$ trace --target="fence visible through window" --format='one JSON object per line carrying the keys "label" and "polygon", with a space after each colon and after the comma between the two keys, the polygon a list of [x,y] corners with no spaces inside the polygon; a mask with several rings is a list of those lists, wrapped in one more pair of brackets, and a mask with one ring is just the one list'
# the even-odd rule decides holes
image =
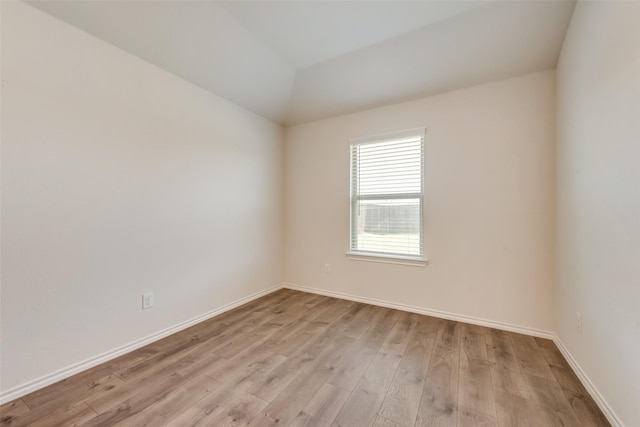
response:
{"label": "fence visible through window", "polygon": [[364,141],[351,145],[351,251],[384,255],[385,254],[415,257],[423,256],[423,129],[395,135],[369,138]]}

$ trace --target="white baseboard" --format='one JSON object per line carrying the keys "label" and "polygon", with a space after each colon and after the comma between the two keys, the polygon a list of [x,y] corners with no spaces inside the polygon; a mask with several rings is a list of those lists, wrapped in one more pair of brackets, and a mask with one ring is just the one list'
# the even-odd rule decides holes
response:
{"label": "white baseboard", "polygon": [[386,301],[337,292],[286,283],[281,286],[288,289],[312,293],[379,306],[435,317],[488,327],[532,336],[549,339],[554,339],[555,335],[553,332],[549,331],[480,318],[437,310]]}
{"label": "white baseboard", "polygon": [[0,405],[15,399],[34,391],[137,349],[242,305],[283,288],[322,295],[410,312],[514,332],[553,340],[574,371],[613,427],[625,427],[611,407],[600,393],[557,335],[553,332],[447,312],[380,300],[343,293],[302,286],[288,283],[283,283],[238,300],[130,343],[106,352],[0,393]]}
{"label": "white baseboard", "polygon": [[580,366],[558,336],[554,333],[553,340],[582,383],[596,403],[613,427],[624,427],[624,425],[615,413],[611,407],[595,386],[586,373]]}
{"label": "white baseboard", "polygon": [[5,391],[0,392],[0,404],[3,404],[66,378],[149,344],[211,318],[256,299],[276,291],[283,288],[281,285],[277,285],[256,293],[180,323],[137,340],[54,372]]}

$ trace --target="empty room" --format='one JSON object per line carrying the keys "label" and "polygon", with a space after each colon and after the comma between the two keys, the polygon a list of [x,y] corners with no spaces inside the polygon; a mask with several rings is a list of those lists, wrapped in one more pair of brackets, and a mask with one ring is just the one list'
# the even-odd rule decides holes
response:
{"label": "empty room", "polygon": [[640,426],[640,1],[449,0],[431,1],[0,0],[1,123],[0,426],[335,426],[350,427],[477,426]]}

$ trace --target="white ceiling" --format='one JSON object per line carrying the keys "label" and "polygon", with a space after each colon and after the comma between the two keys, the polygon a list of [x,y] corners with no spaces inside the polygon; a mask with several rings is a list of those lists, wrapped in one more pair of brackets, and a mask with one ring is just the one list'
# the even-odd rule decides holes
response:
{"label": "white ceiling", "polygon": [[488,1],[281,1],[224,1],[218,3],[241,24],[281,56],[289,64],[298,70],[308,67],[409,32],[481,6]]}
{"label": "white ceiling", "polygon": [[58,0],[54,1],[28,1],[32,5],[229,100],[279,123],[294,124],[432,94],[554,67],[573,11],[574,1],[459,1],[453,0],[415,1],[109,1]]}

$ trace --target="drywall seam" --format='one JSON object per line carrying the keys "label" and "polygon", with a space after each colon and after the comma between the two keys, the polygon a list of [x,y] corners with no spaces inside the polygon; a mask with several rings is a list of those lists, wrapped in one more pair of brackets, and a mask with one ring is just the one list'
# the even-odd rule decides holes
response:
{"label": "drywall seam", "polygon": [[312,293],[374,305],[425,315],[493,328],[548,339],[554,339],[555,333],[549,331],[480,318],[437,310],[369,298],[338,292],[330,291],[287,283],[282,287],[289,289]]}
{"label": "drywall seam", "polygon": [[265,290],[258,292],[177,324],[132,342],[108,351],[67,367],[17,386],[5,391],[0,392],[0,405],[32,392],[108,361],[161,339],[247,303],[281,289],[282,285],[275,285]]}
{"label": "drywall seam", "polygon": [[577,362],[564,344],[556,333],[554,333],[553,340],[573,370],[596,403],[613,427],[623,427],[625,426],[602,395],[595,386],[586,373]]}

